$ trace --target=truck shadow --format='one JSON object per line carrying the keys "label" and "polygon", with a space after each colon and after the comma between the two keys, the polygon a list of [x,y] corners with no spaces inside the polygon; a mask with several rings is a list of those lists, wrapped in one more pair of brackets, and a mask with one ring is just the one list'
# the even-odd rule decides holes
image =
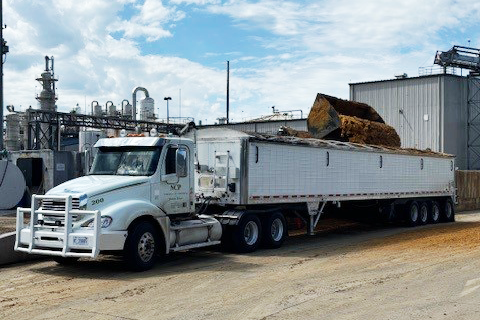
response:
{"label": "truck shadow", "polygon": [[59,265],[54,262],[32,268],[33,272],[58,276],[82,278],[115,279],[129,281],[134,279],[167,277],[184,273],[193,273],[201,271],[243,272],[265,266],[268,261],[257,261],[263,257],[290,257],[310,259],[339,256],[364,250],[392,249],[396,253],[418,246],[418,250],[439,249],[450,248],[454,246],[460,246],[468,250],[469,246],[478,247],[480,243],[478,235],[480,228],[480,222],[467,222],[445,223],[412,228],[356,222],[343,223],[334,228],[322,228],[313,236],[298,233],[289,237],[280,249],[266,249],[262,248],[253,253],[245,254],[234,253],[221,246],[170,254],[160,259],[153,269],[141,273],[129,271],[120,257],[106,256],[96,261],[83,259],[72,265]]}
{"label": "truck shadow", "polygon": [[209,250],[193,250],[184,252],[174,253],[159,258],[155,266],[150,270],[143,272],[135,272],[130,270],[121,257],[113,256],[104,256],[97,260],[81,259],[74,264],[70,265],[60,265],[53,261],[47,261],[48,266],[44,264],[31,269],[32,272],[57,276],[81,278],[114,279],[127,281],[144,278],[157,277],[166,277],[183,273],[190,273],[200,271],[206,269],[214,271],[222,271],[235,272],[247,270],[257,267],[255,263],[247,263],[238,261],[233,253],[224,252],[219,248],[214,247]]}

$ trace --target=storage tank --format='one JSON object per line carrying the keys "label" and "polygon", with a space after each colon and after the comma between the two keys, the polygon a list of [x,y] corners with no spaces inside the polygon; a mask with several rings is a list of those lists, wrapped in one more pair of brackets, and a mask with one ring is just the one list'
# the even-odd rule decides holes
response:
{"label": "storage tank", "polygon": [[105,138],[106,136],[104,132],[100,130],[89,130],[87,131],[80,131],[79,134],[79,152],[82,153],[86,151],[88,151],[88,158],[90,159],[87,159],[88,167],[90,167],[92,163],[93,159],[96,154],[97,149],[93,147],[98,140],[102,138]]}
{"label": "storage tank", "polygon": [[107,109],[106,107],[107,111],[106,109],[108,115],[111,116],[116,116],[116,107],[113,103],[112,101],[107,101],[106,105]]}
{"label": "storage tank", "polygon": [[132,115],[132,106],[129,102],[126,106],[125,104],[124,111],[123,115],[126,117],[131,117]]}
{"label": "storage tank", "polygon": [[155,119],[154,108],[154,99],[150,97],[146,97],[140,101],[140,120],[149,121],[151,121]]}
{"label": "storage tank", "polygon": [[104,113],[101,105],[98,104],[94,106],[94,115],[97,116],[103,116]]}
{"label": "storage tank", "polygon": [[88,149],[88,150],[93,149],[93,145],[100,139],[105,137],[105,134],[100,130],[89,130],[87,131],[80,131],[79,134],[79,152],[82,152]]}
{"label": "storage tank", "polygon": [[26,184],[24,176],[19,168],[11,162],[4,160],[0,160],[0,173],[2,177],[0,180],[0,195],[2,195],[0,198],[0,210],[10,209],[17,205],[22,198],[25,190]]}
{"label": "storage tank", "polygon": [[122,106],[122,116],[127,118],[131,118],[132,116],[132,106],[127,99],[124,99],[121,104]]}

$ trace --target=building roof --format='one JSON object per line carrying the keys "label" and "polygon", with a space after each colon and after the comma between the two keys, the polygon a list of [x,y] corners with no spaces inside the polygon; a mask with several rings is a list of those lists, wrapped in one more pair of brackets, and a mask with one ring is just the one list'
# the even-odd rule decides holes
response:
{"label": "building roof", "polygon": [[436,74],[421,76],[412,77],[400,78],[389,79],[381,80],[367,81],[361,82],[349,83],[349,86],[365,84],[377,83],[388,82],[403,81],[407,81],[415,79],[435,78],[442,77],[449,77],[462,78],[466,79],[466,77],[464,76],[455,75],[451,74],[446,74],[440,73],[442,74]]}

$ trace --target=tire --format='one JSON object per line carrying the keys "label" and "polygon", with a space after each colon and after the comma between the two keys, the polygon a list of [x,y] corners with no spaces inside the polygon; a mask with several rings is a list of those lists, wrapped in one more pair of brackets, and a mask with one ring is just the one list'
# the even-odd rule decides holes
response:
{"label": "tire", "polygon": [[429,219],[430,223],[434,224],[439,222],[440,221],[441,213],[441,209],[439,203],[436,201],[432,201],[430,205],[430,212]]}
{"label": "tire", "polygon": [[281,247],[287,236],[287,226],[286,221],[282,213],[276,212],[267,217],[266,221],[264,223],[263,228],[262,243],[265,247],[270,248],[277,248]]}
{"label": "tire", "polygon": [[419,217],[419,207],[417,202],[415,201],[411,201],[405,205],[405,217],[407,226],[412,227],[414,227],[418,225]]}
{"label": "tire", "polygon": [[419,206],[419,210],[418,223],[420,225],[426,225],[429,221],[430,212],[428,204],[425,202],[421,202]]}
{"label": "tire", "polygon": [[245,214],[240,220],[239,224],[233,228],[232,233],[232,244],[235,251],[242,253],[246,253],[255,251],[259,246],[261,242],[262,238],[262,226],[260,220],[256,215],[250,214]]}
{"label": "tire", "polygon": [[453,203],[451,199],[446,199],[443,204],[442,212],[441,216],[441,220],[444,222],[454,222],[455,220],[455,216],[454,207]]}
{"label": "tire", "polygon": [[62,257],[57,256],[53,257],[53,259],[54,261],[61,265],[72,265],[76,263],[79,259],[78,257]]}
{"label": "tire", "polygon": [[151,223],[146,221],[142,221],[133,227],[131,231],[129,231],[124,248],[124,258],[130,269],[137,271],[144,271],[150,269],[154,266],[158,252],[160,243],[157,231],[155,227]]}

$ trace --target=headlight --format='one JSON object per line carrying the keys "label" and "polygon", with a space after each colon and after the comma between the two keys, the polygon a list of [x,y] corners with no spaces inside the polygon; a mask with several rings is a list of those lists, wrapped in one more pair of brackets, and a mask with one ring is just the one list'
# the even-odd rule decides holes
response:
{"label": "headlight", "polygon": [[[102,216],[101,219],[101,223],[100,221],[101,228],[106,228],[110,226],[113,220],[110,216]],[[93,218],[89,220],[88,220],[81,225],[83,227],[93,228],[94,226],[94,220]]]}

